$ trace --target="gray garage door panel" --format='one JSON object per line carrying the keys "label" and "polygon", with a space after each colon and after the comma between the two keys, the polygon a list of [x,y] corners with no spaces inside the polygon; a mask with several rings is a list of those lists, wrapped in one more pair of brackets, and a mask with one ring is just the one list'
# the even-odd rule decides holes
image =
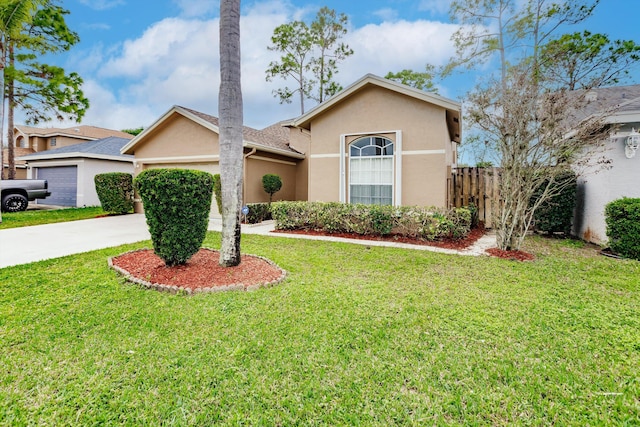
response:
{"label": "gray garage door panel", "polygon": [[37,179],[47,179],[49,191],[53,194],[44,200],[39,200],[39,203],[46,204],[64,206],[76,206],[77,184],[77,166],[60,166],[56,167],[37,168]]}

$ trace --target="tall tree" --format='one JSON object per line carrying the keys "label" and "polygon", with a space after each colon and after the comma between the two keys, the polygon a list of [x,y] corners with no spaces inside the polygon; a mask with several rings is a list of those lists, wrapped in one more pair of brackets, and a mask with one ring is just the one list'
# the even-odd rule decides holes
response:
{"label": "tall tree", "polygon": [[241,209],[243,178],[243,107],[241,85],[240,19],[240,0],[221,0],[220,9],[220,71],[221,79],[219,95],[219,135],[222,196],[222,240],[220,262],[222,266],[229,267],[239,265],[241,261],[240,245],[241,241]]}
{"label": "tall tree", "polygon": [[338,72],[337,64],[353,54],[353,50],[347,45],[339,40],[347,33],[348,17],[344,14],[337,15],[335,10],[323,6],[318,12],[315,19],[310,26],[313,43],[317,49],[317,56],[312,58],[311,63],[311,69],[318,85],[315,95],[312,92],[311,97],[319,103],[322,103],[326,97],[329,97],[343,89],[334,79],[334,75]]}
{"label": "tall tree", "polygon": [[437,73],[435,68],[432,64],[427,64],[424,72],[419,72],[408,69],[403,69],[402,71],[394,73],[389,71],[385,77],[385,78],[391,80],[407,85],[426,92],[438,93],[437,89],[434,83],[434,79]]}
{"label": "tall tree", "polygon": [[39,63],[38,57],[50,53],[57,53],[67,51],[80,40],[78,35],[67,27],[65,16],[70,12],[48,1],[37,9],[31,21],[23,26],[22,31],[15,37],[9,40],[9,63],[6,69],[5,89],[8,100],[8,142],[9,178],[13,179],[15,172],[13,133],[14,125],[13,120],[15,107],[25,112],[27,124],[35,124],[54,119],[80,121],[88,108],[89,102],[81,90],[82,80],[77,73],[67,73],[60,67]]}
{"label": "tall tree", "polygon": [[[469,94],[468,118],[483,136],[477,139],[491,145],[499,155],[499,161],[502,168],[501,191],[503,200],[496,220],[497,244],[502,249],[519,249],[530,226],[534,213],[538,206],[564,188],[553,180],[558,171],[567,167],[581,154],[594,148],[606,137],[607,130],[603,124],[608,111],[586,117],[579,112],[586,103],[586,90],[611,82],[611,79],[590,79],[583,76],[571,85],[557,77],[563,64],[547,61],[549,53],[562,46],[565,54],[571,53],[566,44],[553,42],[562,39],[557,33],[567,26],[581,22],[593,13],[598,1],[567,0],[556,2],[545,0],[458,0],[452,3],[451,16],[463,25],[453,38],[458,54],[447,67],[447,72],[459,67],[473,68],[480,64],[494,63],[498,72],[488,77]],[[593,71],[592,76],[603,70],[601,62],[585,57]],[[541,196],[534,204],[530,204],[531,194],[546,182]],[[580,87],[583,91],[572,91]]]}
{"label": "tall tree", "polygon": [[[4,78],[8,52],[8,41],[19,33],[25,23],[32,19],[33,12],[41,2],[38,0],[16,0],[12,1],[3,1],[0,5],[0,88],[4,88]],[[3,145],[2,141],[4,118],[5,92],[0,89],[0,181],[3,177],[4,173]],[[2,217],[0,212],[0,224],[2,221]]]}
{"label": "tall tree", "polygon": [[266,81],[272,81],[276,76],[285,79],[292,78],[296,84],[295,88],[284,87],[274,91],[274,95],[279,98],[281,103],[291,103],[293,96],[297,93],[299,97],[301,115],[305,110],[304,102],[314,86],[314,82],[308,78],[307,74],[309,70],[313,46],[309,28],[304,22],[296,21],[276,27],[272,40],[273,45],[268,47],[269,50],[284,53],[279,62],[271,62],[266,72],[267,74]]}
{"label": "tall tree", "polygon": [[280,60],[271,62],[266,72],[266,80],[271,81],[277,77],[284,79],[292,78],[296,83],[296,87],[292,89],[288,87],[274,91],[274,95],[279,98],[281,103],[291,103],[294,95],[298,94],[300,102],[301,115],[305,112],[305,100],[309,99],[321,102],[343,89],[335,80],[335,75],[338,71],[338,63],[353,54],[353,50],[339,40],[347,33],[348,19],[345,14],[337,15],[334,10],[324,7],[318,11],[314,20],[309,25],[302,21],[294,21],[279,26],[275,29],[272,38],[272,45],[267,49],[283,53]]}

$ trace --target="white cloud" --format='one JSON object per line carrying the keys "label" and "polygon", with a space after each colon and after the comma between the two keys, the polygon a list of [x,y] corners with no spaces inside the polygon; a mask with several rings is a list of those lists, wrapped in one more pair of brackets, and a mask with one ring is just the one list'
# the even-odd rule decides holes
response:
{"label": "white cloud", "polygon": [[[141,36],[118,45],[97,48],[75,59],[86,70],[92,70],[85,84],[85,93],[91,101],[91,108],[85,119],[85,123],[119,129],[151,124],[172,105],[182,105],[217,116],[219,77],[218,19],[207,20],[179,17],[164,19],[147,28]],[[424,21],[395,21],[351,29],[345,40],[356,53],[342,64],[337,78],[344,87],[368,73],[380,75],[406,68],[422,70],[427,62],[437,65],[443,64],[452,53],[450,35],[457,27],[443,23]],[[295,9],[286,1],[273,1],[255,3],[243,10],[241,22],[242,76],[245,124],[259,128],[299,115],[298,103],[280,105],[271,92],[292,82],[281,81],[265,82],[265,71],[271,61],[277,60],[280,55],[267,49],[275,27],[309,13],[309,9]]]}
{"label": "white cloud", "polygon": [[[441,65],[447,61],[452,53],[451,35],[458,27],[453,25],[423,20],[411,22],[401,20],[397,22],[384,22],[380,24],[371,24],[352,31],[347,37],[347,42],[356,54],[346,60],[341,68],[340,79],[345,83],[353,81],[367,73],[371,73],[383,76],[390,71],[395,72],[406,68],[417,70],[423,70],[426,64]],[[348,81],[344,82],[345,77]]]}

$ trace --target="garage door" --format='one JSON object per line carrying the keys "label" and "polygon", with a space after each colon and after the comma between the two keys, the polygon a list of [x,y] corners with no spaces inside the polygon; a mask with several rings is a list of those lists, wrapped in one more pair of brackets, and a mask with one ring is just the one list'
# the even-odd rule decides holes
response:
{"label": "garage door", "polygon": [[[146,169],[165,168],[193,169],[208,172],[214,175],[220,173],[219,163],[215,162],[216,163],[195,163],[157,164],[147,164],[143,167]],[[210,216],[214,217],[220,215],[217,208],[217,204],[214,196],[212,199],[212,203],[211,207]]]}
{"label": "garage door", "polygon": [[51,195],[45,199],[38,202],[44,204],[64,206],[76,206],[77,184],[77,166],[62,166],[56,167],[37,168],[36,175],[38,179],[46,179],[48,182],[48,187]]}

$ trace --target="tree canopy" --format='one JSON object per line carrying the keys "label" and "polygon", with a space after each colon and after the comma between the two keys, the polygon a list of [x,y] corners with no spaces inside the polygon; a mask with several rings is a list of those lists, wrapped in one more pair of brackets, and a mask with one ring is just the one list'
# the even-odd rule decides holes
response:
{"label": "tree canopy", "polygon": [[291,103],[296,93],[300,103],[301,113],[305,113],[305,100],[309,99],[320,103],[343,88],[335,81],[335,75],[338,71],[338,63],[354,53],[347,45],[339,40],[347,33],[348,19],[345,14],[338,15],[335,10],[323,7],[318,12],[314,20],[309,24],[297,20],[277,27],[271,39],[272,45],[267,49],[282,53],[280,60],[271,62],[266,72],[266,80],[271,81],[277,77],[285,80],[291,79],[295,82],[295,86],[291,88],[287,86],[274,90],[274,96],[280,99],[280,103]]}
{"label": "tree canopy", "polygon": [[[501,167],[501,204],[497,221],[497,244],[502,249],[519,249],[530,226],[536,208],[563,189],[554,179],[565,168],[587,166],[580,161],[595,159],[587,153],[595,151],[608,134],[604,121],[609,112],[586,116],[580,112],[587,102],[586,95],[590,89],[618,82],[624,75],[628,66],[638,61],[638,47],[632,41],[610,41],[608,37],[587,32],[563,34],[564,30],[583,21],[593,13],[598,3],[581,0],[565,0],[552,3],[546,0],[457,0],[452,3],[450,16],[462,26],[453,36],[457,54],[446,67],[446,72],[495,64],[496,73],[489,73],[468,95],[467,121],[476,132],[471,139],[491,147],[497,155],[497,162]],[[534,193],[539,196],[534,203],[529,203]]]}

